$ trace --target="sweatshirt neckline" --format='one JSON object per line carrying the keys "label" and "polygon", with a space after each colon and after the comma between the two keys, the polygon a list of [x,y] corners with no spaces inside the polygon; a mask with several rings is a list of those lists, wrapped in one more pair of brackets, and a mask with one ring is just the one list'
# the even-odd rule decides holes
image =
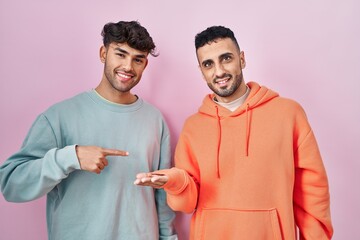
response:
{"label": "sweatshirt neckline", "polygon": [[225,103],[227,102],[223,102],[217,101],[215,96],[214,95],[213,101],[217,104],[228,109],[229,111],[233,112],[245,102],[250,92],[250,88],[246,85],[246,92],[240,97],[231,102]]}
{"label": "sweatshirt neckline", "polygon": [[141,108],[144,102],[143,101],[140,97],[133,103],[129,104],[120,104],[112,102],[100,96],[95,90],[96,89],[93,89],[87,92],[87,93],[92,100],[98,105],[103,108],[110,111],[122,113],[131,112],[136,111]]}

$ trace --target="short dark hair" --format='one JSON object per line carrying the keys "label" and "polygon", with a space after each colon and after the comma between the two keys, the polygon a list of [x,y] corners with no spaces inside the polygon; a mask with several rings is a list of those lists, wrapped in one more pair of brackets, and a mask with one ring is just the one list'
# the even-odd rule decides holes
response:
{"label": "short dark hair", "polygon": [[147,30],[136,21],[120,21],[116,23],[109,23],[105,24],[101,33],[103,39],[103,43],[106,48],[112,43],[127,43],[131,47],[140,51],[151,53],[150,54],[155,57],[159,55],[155,52],[156,46],[152,39]]}
{"label": "short dark hair", "polygon": [[218,39],[230,38],[235,44],[240,51],[240,48],[234,34],[232,30],[223,26],[211,26],[213,27],[209,27],[205,30],[199,33],[195,36],[195,46],[196,50],[201,47],[205,45],[215,41]]}

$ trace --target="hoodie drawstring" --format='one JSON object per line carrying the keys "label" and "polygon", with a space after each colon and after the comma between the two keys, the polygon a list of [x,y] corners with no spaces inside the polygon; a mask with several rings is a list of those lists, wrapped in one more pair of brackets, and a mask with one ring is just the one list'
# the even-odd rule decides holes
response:
{"label": "hoodie drawstring", "polygon": [[[218,141],[217,146],[216,165],[216,173],[218,178],[220,178],[220,155],[221,139],[222,133],[221,128],[221,124],[220,119],[218,106],[215,106],[216,110],[217,127],[218,131]],[[245,152],[245,156],[248,157],[249,155],[249,147],[250,127],[250,120],[251,116],[250,115],[250,108],[249,103],[247,103],[246,108],[246,118],[245,127],[246,131],[245,138],[245,146],[244,144]]]}
{"label": "hoodie drawstring", "polygon": [[217,177],[220,178],[220,168],[219,164],[220,164],[219,156],[220,152],[221,138],[221,126],[219,113],[218,106],[215,106],[216,110],[217,123],[218,133],[218,139],[217,150],[216,165]]}
{"label": "hoodie drawstring", "polygon": [[249,110],[249,103],[247,103],[246,112],[246,130],[245,147],[245,153],[246,157],[248,157],[249,145],[250,128]]}

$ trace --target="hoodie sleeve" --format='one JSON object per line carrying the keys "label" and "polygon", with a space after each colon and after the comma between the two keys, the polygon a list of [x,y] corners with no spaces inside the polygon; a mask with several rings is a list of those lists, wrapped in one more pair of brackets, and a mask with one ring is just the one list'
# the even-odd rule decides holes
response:
{"label": "hoodie sleeve", "polygon": [[[176,214],[167,204],[167,198],[164,189],[155,189],[155,197],[157,209],[159,225],[159,232],[160,240],[178,240],[177,235],[174,226],[174,222]],[[171,167],[171,152],[170,137],[169,132],[167,127],[164,122],[165,130],[162,137],[160,148],[160,164],[159,169],[167,169]]]}
{"label": "hoodie sleeve", "polygon": [[304,134],[299,134],[297,148],[295,155],[295,174],[294,197],[294,209],[295,219],[300,232],[300,239],[331,239],[333,232],[330,213],[330,202],[329,189],[327,177],[315,137],[304,116],[301,121],[303,122],[302,127],[297,127],[305,129]]}
{"label": "hoodie sleeve", "polygon": [[24,202],[36,199],[50,192],[61,180],[65,178],[73,171],[80,168],[75,149],[75,145],[70,146],[60,149],[57,146],[57,142],[52,128],[45,115],[40,115],[33,124],[20,150],[9,158],[5,162],[0,168],[0,180],[1,190],[6,200],[13,202]]}
{"label": "hoodie sleeve", "polygon": [[199,169],[189,143],[186,140],[183,132],[180,137],[176,148],[175,155],[175,167],[167,171],[167,175],[169,176],[169,181],[163,186],[168,195],[168,203],[172,209],[176,211],[180,211],[188,213],[192,213],[196,208],[198,199],[199,181],[200,174],[199,173]]}

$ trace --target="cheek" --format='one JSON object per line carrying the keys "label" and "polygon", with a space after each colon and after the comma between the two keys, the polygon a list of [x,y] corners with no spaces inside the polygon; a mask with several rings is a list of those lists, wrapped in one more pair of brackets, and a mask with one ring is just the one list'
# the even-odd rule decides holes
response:
{"label": "cheek", "polygon": [[113,68],[113,66],[117,64],[115,60],[113,60],[115,59],[111,57],[107,57],[105,63],[105,65],[109,68]]}
{"label": "cheek", "polygon": [[207,82],[212,82],[213,76],[212,71],[208,70],[209,71],[202,71],[202,75],[204,80]]}
{"label": "cheek", "polygon": [[241,74],[242,69],[242,65],[239,63],[240,64],[236,64],[231,67],[231,71],[237,74],[237,75]]}
{"label": "cheek", "polygon": [[137,66],[136,68],[135,66],[135,71],[137,76],[139,77],[142,76],[143,70],[144,72],[145,67],[141,66]]}

